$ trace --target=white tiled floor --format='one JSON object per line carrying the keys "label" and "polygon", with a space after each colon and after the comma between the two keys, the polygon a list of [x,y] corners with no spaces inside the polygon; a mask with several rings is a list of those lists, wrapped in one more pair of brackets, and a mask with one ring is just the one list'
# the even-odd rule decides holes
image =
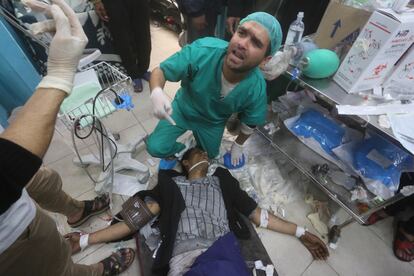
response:
{"label": "white tiled floor", "polygon": [[[326,275],[370,275],[374,276],[403,275],[414,275],[414,264],[402,263],[393,256],[392,247],[392,220],[388,219],[374,226],[366,227],[354,224],[349,226],[343,230],[338,250],[329,252],[331,255],[327,262],[313,261],[311,256],[297,239],[261,229],[258,232],[275,265],[279,275]],[[82,169],[73,165],[72,160],[74,154],[71,148],[59,135],[55,135],[49,151],[43,162],[60,173],[64,183],[63,187],[66,192],[78,199],[87,199],[95,196],[94,187]],[[119,132],[121,136],[120,143],[126,143],[132,139],[151,132],[158,121],[150,115],[151,109],[147,82],[142,93],[132,95],[135,108],[132,112],[121,111],[112,115],[105,123],[108,128]],[[163,29],[152,27],[152,56],[151,69],[171,54],[179,49],[176,36],[172,33]],[[90,264],[98,261],[107,256],[116,248],[123,246],[135,247],[134,241],[123,243],[117,243],[93,246],[83,252],[73,256],[74,261],[84,264]],[[309,206],[301,200],[286,205],[287,219],[302,225],[306,225],[311,231],[315,232],[306,216],[310,211]],[[81,229],[87,231],[101,229],[108,224],[108,214],[103,214],[88,221]],[[66,225],[64,216],[53,214],[61,232],[65,233],[72,230]],[[146,160],[150,157],[141,146],[136,159],[150,166]],[[118,212],[126,197],[114,196],[114,213]],[[136,260],[131,268],[122,275],[139,275],[138,263]],[[168,83],[166,91],[172,98],[178,86],[176,83]],[[156,165],[149,168],[153,174],[156,170]]]}

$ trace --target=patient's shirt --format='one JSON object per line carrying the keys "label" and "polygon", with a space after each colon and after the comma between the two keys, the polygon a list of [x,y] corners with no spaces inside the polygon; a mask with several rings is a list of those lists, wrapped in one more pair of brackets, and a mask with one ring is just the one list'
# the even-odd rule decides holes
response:
{"label": "patient's shirt", "polygon": [[189,251],[202,248],[207,248],[219,238],[230,231],[228,225],[227,214],[220,186],[218,177],[212,176],[189,181],[184,176],[178,176],[173,179],[181,190],[186,206],[185,210],[181,213],[181,217],[179,223],[174,247],[173,256]]}

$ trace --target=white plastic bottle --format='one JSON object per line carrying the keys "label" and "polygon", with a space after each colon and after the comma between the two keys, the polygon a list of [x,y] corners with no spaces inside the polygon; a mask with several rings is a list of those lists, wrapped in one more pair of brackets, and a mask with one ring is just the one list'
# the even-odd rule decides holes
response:
{"label": "white plastic bottle", "polygon": [[297,19],[291,23],[285,42],[284,47],[284,51],[288,49],[291,45],[292,46],[301,41],[305,26],[302,20],[304,16],[304,12],[299,12],[297,16]]}

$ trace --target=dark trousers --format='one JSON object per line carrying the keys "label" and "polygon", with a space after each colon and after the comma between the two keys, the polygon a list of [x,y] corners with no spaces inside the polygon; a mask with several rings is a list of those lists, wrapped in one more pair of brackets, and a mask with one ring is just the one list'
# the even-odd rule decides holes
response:
{"label": "dark trousers", "polygon": [[140,78],[148,69],[150,60],[151,46],[150,28],[149,15],[150,13],[148,0],[103,0],[105,8],[109,17],[109,22],[106,23],[111,33],[116,51],[118,52],[121,57],[124,66],[132,79]]}
{"label": "dark trousers", "polygon": [[192,22],[192,18],[187,16],[185,18],[187,25],[187,39],[189,44],[196,40],[200,38],[207,37],[214,37],[217,20],[218,12],[214,10],[215,11],[208,11],[205,13],[206,19],[208,25],[202,30],[198,30],[193,26]]}
{"label": "dark trousers", "polygon": [[[411,208],[414,208],[414,194],[413,194],[385,208],[385,212],[390,216],[394,216],[400,212],[402,212],[407,208],[411,206]],[[400,180],[400,186],[401,188],[405,186],[412,185],[414,185],[414,173],[403,173]],[[410,234],[414,235],[414,217],[413,215],[410,219],[403,224],[404,230]]]}

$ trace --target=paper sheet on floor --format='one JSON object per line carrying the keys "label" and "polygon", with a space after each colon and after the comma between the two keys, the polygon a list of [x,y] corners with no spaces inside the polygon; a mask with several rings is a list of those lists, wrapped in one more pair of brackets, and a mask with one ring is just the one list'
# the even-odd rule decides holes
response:
{"label": "paper sheet on floor", "polygon": [[[301,185],[306,186],[309,180],[295,168],[291,164],[283,155],[270,148],[268,142],[258,134],[253,134],[246,143],[244,151],[248,160],[247,165],[240,169],[230,170],[232,174],[240,183],[241,188],[247,192],[253,199],[257,201],[260,207],[271,210],[284,218],[284,205],[290,202],[294,201],[303,197]],[[225,134],[221,155],[223,155],[230,146],[234,136],[229,136]]]}
{"label": "paper sheet on floor", "polygon": [[145,189],[146,188],[146,184],[140,184],[137,177],[130,176],[117,173],[114,174],[113,189],[113,193],[122,195],[131,196],[140,191]]}
{"label": "paper sheet on floor", "polygon": [[414,121],[414,113],[409,114],[390,114],[388,115],[394,135],[403,146],[413,154],[414,154],[414,129],[413,125]]}

